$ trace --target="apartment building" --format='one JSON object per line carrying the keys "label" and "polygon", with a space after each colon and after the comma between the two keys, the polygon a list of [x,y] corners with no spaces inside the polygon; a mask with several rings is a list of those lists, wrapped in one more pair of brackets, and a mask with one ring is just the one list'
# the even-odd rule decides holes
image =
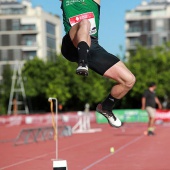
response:
{"label": "apartment building", "polygon": [[168,41],[170,41],[170,0],[150,0],[149,2],[147,1],[142,1],[141,4],[134,9],[127,11],[126,12],[125,16],[126,44],[126,51],[132,51],[136,49],[136,45],[138,44],[151,48],[162,44]]}
{"label": "apartment building", "polygon": [[[27,0],[23,0],[19,1],[15,0],[0,0],[0,75],[2,74],[4,64],[9,64],[14,65],[16,60],[24,61],[22,60],[31,60],[36,56],[46,61],[51,60],[55,53],[60,53],[61,39],[62,34],[61,31],[61,20],[58,15],[53,15],[44,11],[40,6],[33,7],[31,1]],[[3,78],[0,76],[0,80]]]}

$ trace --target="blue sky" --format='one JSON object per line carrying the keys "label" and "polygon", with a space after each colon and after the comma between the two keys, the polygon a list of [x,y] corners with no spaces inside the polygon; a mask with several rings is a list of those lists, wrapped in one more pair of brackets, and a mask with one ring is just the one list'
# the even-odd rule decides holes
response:
{"label": "blue sky", "polygon": [[[99,37],[99,41],[100,45],[104,47],[107,51],[113,54],[118,55],[116,54],[122,55],[120,48],[121,45],[125,51],[125,28],[124,30],[125,24],[125,11],[134,8],[140,4],[142,0],[101,0],[101,15],[100,20]],[[62,19],[62,12],[60,8],[60,1],[58,0],[32,0],[33,6],[41,6],[45,11],[53,13],[59,15]],[[64,28],[63,30],[63,36],[64,34]]]}

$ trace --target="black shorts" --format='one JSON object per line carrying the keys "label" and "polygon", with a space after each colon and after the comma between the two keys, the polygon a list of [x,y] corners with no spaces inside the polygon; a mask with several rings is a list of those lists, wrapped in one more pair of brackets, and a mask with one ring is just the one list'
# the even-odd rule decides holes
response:
{"label": "black shorts", "polygon": [[[98,44],[98,39],[96,38],[91,37],[91,44],[88,55],[87,60],[88,58],[88,67],[99,74],[102,75],[111,67],[115,64],[120,61],[117,57],[109,53],[102,47]],[[70,38],[69,34],[66,34],[63,38],[62,42],[62,46],[61,51],[63,56],[68,60],[72,62],[78,62],[78,54],[77,49],[73,44]]]}

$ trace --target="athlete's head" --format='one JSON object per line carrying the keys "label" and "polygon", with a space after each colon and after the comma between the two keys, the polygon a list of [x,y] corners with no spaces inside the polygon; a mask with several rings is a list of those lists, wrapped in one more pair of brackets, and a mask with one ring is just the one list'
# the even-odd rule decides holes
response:
{"label": "athlete's head", "polygon": [[154,82],[150,82],[149,84],[149,88],[155,90],[156,88],[156,83]]}
{"label": "athlete's head", "polygon": [[156,84],[155,82],[150,82],[149,85],[149,87],[153,87],[157,85]]}

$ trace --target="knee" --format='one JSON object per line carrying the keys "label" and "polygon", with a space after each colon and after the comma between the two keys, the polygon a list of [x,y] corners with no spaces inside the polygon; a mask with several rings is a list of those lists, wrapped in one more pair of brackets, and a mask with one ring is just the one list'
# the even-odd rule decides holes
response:
{"label": "knee", "polygon": [[128,89],[132,89],[132,88],[134,85],[136,81],[136,78],[132,73],[129,77],[128,81],[125,83],[125,85]]}
{"label": "knee", "polygon": [[87,19],[83,19],[83,20],[79,22],[79,26],[82,27],[84,27],[88,30],[90,30],[91,25],[89,20]]}

